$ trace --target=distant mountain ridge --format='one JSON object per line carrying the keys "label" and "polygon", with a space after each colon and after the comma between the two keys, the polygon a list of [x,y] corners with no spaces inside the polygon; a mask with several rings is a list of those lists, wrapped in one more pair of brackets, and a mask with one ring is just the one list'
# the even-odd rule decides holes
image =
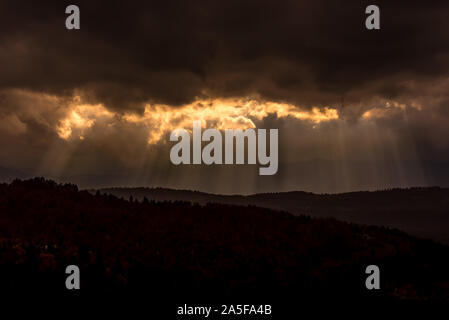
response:
{"label": "distant mountain ridge", "polygon": [[177,190],[162,188],[107,188],[99,189],[100,192],[110,194],[128,199],[132,195],[135,199],[142,200],[145,196],[148,200],[161,201],[187,201],[200,204],[213,203],[240,205],[251,205],[290,212],[297,215],[303,214],[315,217],[333,217],[343,221],[362,224],[375,225],[397,228],[416,236],[433,239],[445,243],[449,243],[449,188],[429,187],[402,189],[393,189],[378,191],[365,191],[335,194],[317,194],[300,191],[296,191],[280,193],[265,193],[250,195],[220,195],[188,190]]}

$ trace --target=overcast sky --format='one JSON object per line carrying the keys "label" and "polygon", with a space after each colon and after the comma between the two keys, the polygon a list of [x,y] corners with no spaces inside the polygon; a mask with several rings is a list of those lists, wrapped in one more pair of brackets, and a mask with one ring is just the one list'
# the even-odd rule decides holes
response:
{"label": "overcast sky", "polygon": [[[381,11],[381,30],[365,29],[365,9],[372,1],[233,1],[36,1],[2,0],[0,5],[0,167],[76,183],[83,187],[110,186],[158,186],[199,190],[218,193],[245,193],[302,190],[318,192],[337,192],[410,186],[449,185],[449,1],[375,1]],[[168,138],[170,131],[178,127],[192,127],[192,120],[205,120],[210,127],[279,128],[279,170],[275,176],[258,176],[258,165],[230,166],[175,166],[170,163],[169,152],[172,145]],[[77,4],[81,11],[81,30],[65,29],[65,7],[70,4]]]}

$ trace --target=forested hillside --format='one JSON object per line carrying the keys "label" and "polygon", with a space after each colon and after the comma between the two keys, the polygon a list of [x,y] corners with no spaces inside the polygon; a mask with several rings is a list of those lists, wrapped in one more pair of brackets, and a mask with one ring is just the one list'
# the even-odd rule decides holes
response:
{"label": "forested hillside", "polygon": [[[0,185],[0,287],[4,290],[29,290],[36,289],[54,292],[65,290],[65,267],[72,263],[81,267],[81,292],[120,290],[194,297],[212,295],[217,297],[258,296],[278,298],[287,297],[337,297],[369,298],[374,295],[383,299],[401,299],[440,300],[449,299],[449,248],[431,241],[416,239],[399,231],[379,227],[350,224],[331,219],[318,219],[250,206],[235,206],[215,204],[195,205],[185,202],[164,202],[123,200],[111,195],[91,194],[70,184],[62,185],[40,178]],[[370,264],[376,264],[382,269],[381,290],[374,293],[365,289],[365,267]]]}

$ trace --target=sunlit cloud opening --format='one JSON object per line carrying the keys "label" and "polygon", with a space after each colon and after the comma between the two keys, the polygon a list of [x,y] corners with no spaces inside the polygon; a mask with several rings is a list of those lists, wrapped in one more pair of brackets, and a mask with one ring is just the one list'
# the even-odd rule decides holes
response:
{"label": "sunlit cloud opening", "polygon": [[385,100],[380,102],[380,106],[373,107],[363,113],[361,118],[366,120],[373,119],[377,119],[390,117],[395,115],[404,113],[408,107],[421,111],[423,106],[416,102],[412,102],[408,105],[394,101],[389,100]]}
{"label": "sunlit cloud opening", "polygon": [[201,120],[204,127],[213,128],[221,130],[228,129],[247,129],[256,127],[255,120],[261,120],[273,114],[278,118],[291,118],[316,124],[326,121],[334,120],[339,118],[338,112],[335,108],[326,107],[322,108],[314,107],[309,110],[302,110],[292,104],[261,101],[254,99],[220,99],[198,100],[192,103],[177,107],[166,105],[146,105],[143,114],[127,113],[120,115],[107,110],[102,104],[92,105],[80,103],[79,98],[76,98],[68,113],[59,123],[56,129],[58,136],[64,140],[75,139],[84,140],[88,130],[99,121],[108,121],[114,125],[118,121],[130,124],[146,126],[148,133],[148,144],[155,144],[161,141],[165,133],[170,132],[178,128],[191,128],[193,121]]}
{"label": "sunlit cloud opening", "polygon": [[204,126],[221,130],[228,129],[241,129],[256,128],[254,120],[261,120],[274,113],[279,118],[285,118],[289,117],[300,120],[307,121],[317,124],[324,121],[334,120],[339,118],[337,110],[329,107],[321,108],[315,107],[310,110],[300,110],[296,106],[284,103],[264,102],[253,99],[216,99],[214,100],[202,100],[176,108],[165,105],[146,105],[143,116],[139,116],[134,114],[125,115],[124,118],[127,122],[139,123],[149,126],[149,131],[148,144],[154,144],[160,141],[165,133],[180,128],[191,129],[193,121],[200,120]]}
{"label": "sunlit cloud opening", "polygon": [[[107,110],[104,106],[100,104],[96,105],[80,104],[81,105],[75,105],[70,108],[70,111],[66,117],[60,121],[56,129],[58,134],[60,138],[67,140],[71,138],[79,138],[80,140],[84,140],[84,133],[95,124],[95,122],[101,119],[112,119],[115,114]],[[76,130],[77,135],[73,134]]]}

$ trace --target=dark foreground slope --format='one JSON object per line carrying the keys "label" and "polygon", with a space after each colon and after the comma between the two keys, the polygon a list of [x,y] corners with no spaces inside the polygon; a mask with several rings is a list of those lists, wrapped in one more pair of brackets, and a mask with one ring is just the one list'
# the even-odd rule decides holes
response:
{"label": "dark foreground slope", "polygon": [[[132,202],[121,200],[113,196],[93,195],[72,185],[59,185],[43,178],[0,185],[0,286],[3,291],[28,292],[33,291],[66,292],[64,268],[71,263],[81,268],[81,293],[87,293],[117,290],[184,301],[198,299],[262,299],[264,303],[279,299],[294,299],[297,303],[303,299],[384,299],[394,301],[401,299],[442,301],[449,299],[449,248],[430,241],[416,239],[398,231],[377,227],[353,225],[330,219],[315,219],[254,207],[243,207],[213,204],[203,206],[182,202]],[[381,270],[381,290],[374,292],[365,289],[365,267],[370,264],[377,264]],[[154,303],[158,300],[147,300]]]}
{"label": "dark foreground slope", "polygon": [[151,200],[162,201],[190,201],[204,204],[209,202],[238,205],[251,205],[290,212],[297,215],[308,215],[312,217],[333,217],[339,220],[361,224],[384,226],[400,229],[412,235],[431,239],[449,244],[449,189],[434,187],[422,188],[394,189],[371,192],[356,192],[337,194],[317,194],[297,191],[293,192],[256,194],[247,196],[235,195],[217,195],[185,190],[175,190],[159,188],[115,188],[101,189],[101,192],[116,195],[127,199],[131,196],[141,200],[145,197]]}

